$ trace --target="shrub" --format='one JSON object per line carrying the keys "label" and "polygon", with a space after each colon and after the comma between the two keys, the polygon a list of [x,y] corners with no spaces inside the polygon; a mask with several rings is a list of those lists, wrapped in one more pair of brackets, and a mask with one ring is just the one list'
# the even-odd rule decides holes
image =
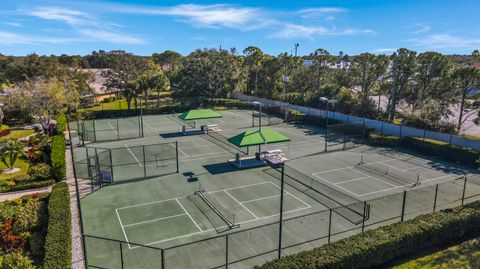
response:
{"label": "shrub", "polygon": [[33,257],[40,260],[42,259],[44,254],[44,250],[45,238],[43,234],[39,232],[34,232],[29,239],[28,244],[29,242],[29,248]]}
{"label": "shrub", "polygon": [[48,205],[48,222],[47,235],[45,241],[45,253],[44,268],[49,269],[71,268],[71,249],[72,245],[71,238],[71,223],[70,202],[68,185],[64,182],[60,182],[54,186],[50,195]]}
{"label": "shrub", "polygon": [[40,163],[29,167],[28,171],[28,175],[30,175],[31,179],[41,181],[46,180],[50,178],[52,173],[51,171],[51,167],[48,164],[44,163]]}
{"label": "shrub", "polygon": [[65,142],[63,135],[57,135],[52,138],[51,145],[51,154],[50,159],[51,157],[52,171],[52,176],[57,182],[60,181],[65,180],[66,174],[65,151],[66,151]]}
{"label": "shrub", "polygon": [[443,142],[434,140],[428,140],[423,141],[423,139],[418,137],[404,137],[401,142],[403,146],[419,151],[426,154],[435,155],[447,160],[461,164],[467,165],[473,167],[477,167],[476,161],[480,158],[480,153],[470,149],[457,147],[457,146],[447,144]]}
{"label": "shrub", "polygon": [[109,103],[115,101],[116,99],[113,95],[112,97],[108,97],[102,100],[101,103]]}
{"label": "shrub", "polygon": [[35,267],[33,266],[32,262],[29,258],[25,256],[19,251],[15,251],[7,254],[4,256],[1,262],[1,269],[34,269]]}
{"label": "shrub", "polygon": [[1,125],[0,128],[0,137],[5,136],[9,134],[10,134],[11,130],[10,130],[8,125]]}
{"label": "shrub", "polygon": [[371,132],[368,137],[368,143],[375,146],[382,146],[393,147],[400,146],[400,144],[401,140],[399,136],[391,135],[382,135],[379,133],[375,132]]}
{"label": "shrub", "polygon": [[63,115],[58,116],[57,121],[57,127],[60,134],[63,134],[67,129],[67,120],[66,115],[62,114]]}
{"label": "shrub", "polygon": [[55,184],[55,180],[44,180],[46,181],[41,181],[29,182],[15,185],[5,190],[0,190],[0,194],[2,192],[10,192],[23,190],[39,188],[46,187]]}
{"label": "shrub", "polygon": [[314,249],[283,257],[256,267],[264,269],[277,268],[367,268],[380,266],[393,259],[435,246],[445,244],[454,239],[458,239],[467,235],[478,235],[480,231],[480,200],[467,205],[430,214],[423,215],[411,220],[382,227],[349,237]]}

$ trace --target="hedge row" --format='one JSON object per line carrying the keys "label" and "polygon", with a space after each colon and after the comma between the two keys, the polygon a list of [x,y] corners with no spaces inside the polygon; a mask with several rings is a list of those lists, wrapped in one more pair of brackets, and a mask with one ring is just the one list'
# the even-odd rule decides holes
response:
{"label": "hedge row", "polygon": [[11,192],[23,190],[40,188],[50,186],[54,184],[55,184],[55,180],[46,180],[42,181],[36,181],[24,183],[13,186],[6,190],[2,191],[0,191],[0,193],[5,192]]}
{"label": "hedge row", "polygon": [[406,137],[400,138],[399,136],[391,135],[381,135],[375,132],[369,133],[368,141],[370,145],[381,146],[396,147],[400,146],[414,150],[425,154],[437,156],[446,160],[476,168],[478,166],[477,161],[480,157],[480,153],[470,149],[458,147],[444,142],[430,139],[425,139],[418,137]]}
{"label": "hedge row", "polygon": [[51,269],[71,268],[71,259],[72,261],[71,250],[72,245],[71,236],[71,219],[70,204],[69,191],[67,183],[63,182],[57,184],[53,187],[49,198],[48,207],[48,224],[47,233],[45,241],[45,251],[44,268]]}
{"label": "hedge row", "polygon": [[60,181],[65,180],[66,174],[65,151],[66,151],[65,142],[63,134],[61,135],[56,135],[52,137],[51,144],[51,154],[52,176],[57,182]]}
{"label": "hedge row", "polygon": [[58,116],[57,121],[57,125],[59,133],[59,134],[63,134],[67,129],[67,119],[66,115],[62,114],[63,115]]}
{"label": "hedge row", "polygon": [[452,240],[467,236],[480,234],[480,200],[473,203],[460,207],[430,214],[420,216],[414,219],[405,222],[393,224],[364,232],[321,247],[291,255],[269,262],[255,268],[269,269],[286,268],[368,268],[380,266],[396,258],[435,246],[445,245]]}

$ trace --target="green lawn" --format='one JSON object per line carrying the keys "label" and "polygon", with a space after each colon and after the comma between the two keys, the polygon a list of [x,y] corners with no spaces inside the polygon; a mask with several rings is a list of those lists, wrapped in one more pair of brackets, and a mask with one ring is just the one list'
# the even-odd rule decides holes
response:
{"label": "green lawn", "polygon": [[406,263],[393,268],[397,269],[406,269],[435,268],[480,268],[480,238],[476,238],[463,243],[435,253]]}
{"label": "green lawn", "polygon": [[[29,167],[29,161],[23,158],[19,158],[15,163],[14,167],[21,168],[18,172],[7,174],[0,173],[0,181],[6,180],[14,177],[26,175]],[[7,169],[7,168],[3,162],[0,162],[0,171]]]}
{"label": "green lawn", "polygon": [[480,140],[480,137],[478,136],[463,134],[462,137],[473,140]]}
{"label": "green lawn", "polygon": [[10,134],[6,135],[7,136],[0,137],[0,143],[7,140],[12,139],[16,140],[20,138],[28,136],[32,134],[34,134],[34,130],[11,130]]}

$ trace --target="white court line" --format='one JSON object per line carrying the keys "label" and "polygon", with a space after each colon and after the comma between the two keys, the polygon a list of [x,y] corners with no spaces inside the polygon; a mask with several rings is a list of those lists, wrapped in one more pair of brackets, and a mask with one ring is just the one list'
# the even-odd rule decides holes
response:
{"label": "white court line", "polygon": [[[129,242],[128,238],[124,229],[124,227],[119,214],[117,209],[115,209],[117,217],[119,221],[122,231],[126,241],[127,242]],[[128,246],[131,250],[131,247],[129,243],[128,244]]]}
{"label": "white court line", "polygon": [[200,232],[204,232],[203,231],[199,226],[188,212],[184,207],[179,201],[178,199],[175,199],[176,201],[181,207],[191,220],[199,230]]}
{"label": "white court line", "polygon": [[143,119],[143,124],[149,128],[150,130],[154,130],[154,128],[153,128],[144,120]]}
{"label": "white court line", "polygon": [[391,187],[395,187],[399,185],[395,185],[386,181],[385,181],[373,176],[371,176],[362,172],[358,171],[358,169],[352,168],[350,169],[353,170],[365,176],[370,176],[372,178],[387,184],[388,185],[393,186]]}
{"label": "white court line", "polygon": [[139,161],[135,155],[125,143],[125,146],[129,152],[134,158],[136,160],[140,167],[144,167],[143,166],[140,161]]}
{"label": "white court line", "polygon": [[[311,208],[311,205],[310,205],[301,199],[285,190],[284,191],[285,193],[292,196],[295,199],[307,206],[307,208]],[[279,189],[280,191],[281,189],[281,187],[270,181],[267,182],[273,185]]]}
{"label": "white court line", "polygon": [[[179,144],[177,144],[178,151],[182,153],[185,157],[189,158],[189,154],[188,156],[183,150],[182,151]],[[176,148],[173,144],[169,144],[173,147]]]}
{"label": "white court line", "polygon": [[258,217],[245,206],[239,201],[228,192],[229,191],[224,190],[225,193],[229,196],[236,202],[246,210],[253,216],[257,219],[259,219]]}
{"label": "white court line", "polygon": [[129,227],[139,225],[145,224],[147,223],[159,221],[172,218],[183,216],[184,216],[188,215],[184,213],[182,214],[172,215],[170,216],[154,219],[140,222],[129,224],[123,226],[125,229],[125,227]]}
{"label": "white court line", "polygon": [[[209,232],[214,231],[218,230],[216,229],[228,228],[228,226],[223,226],[206,230],[202,232],[197,232],[179,236],[162,240],[144,244],[142,244],[148,246],[161,243],[170,241],[182,238],[190,237],[191,236]],[[235,223],[240,225],[248,223],[255,221],[258,221],[278,216],[280,214],[275,214],[267,216],[256,219],[253,219],[241,222]],[[288,211],[283,212],[284,216],[286,214],[295,212],[303,210],[309,209],[309,207],[303,207],[305,208],[300,208]],[[130,249],[134,249],[139,248],[142,246],[135,246],[130,248]]]}
{"label": "white court line", "polygon": [[108,119],[107,122],[108,124],[115,133],[117,136],[118,134],[116,130],[112,125]]}
{"label": "white court line", "polygon": [[243,203],[248,203],[256,201],[268,199],[277,197],[281,196],[278,194],[276,195],[269,196],[253,199],[240,202]]}
{"label": "white court line", "polygon": [[[349,169],[351,169],[355,167],[355,165],[352,165],[354,166],[350,166],[341,168],[332,169],[324,171],[316,172],[311,175],[314,175],[324,173],[332,172],[337,171]],[[391,160],[385,160],[379,161],[368,163],[366,163],[367,165],[372,164],[387,162],[392,160],[394,159],[389,159]]]}

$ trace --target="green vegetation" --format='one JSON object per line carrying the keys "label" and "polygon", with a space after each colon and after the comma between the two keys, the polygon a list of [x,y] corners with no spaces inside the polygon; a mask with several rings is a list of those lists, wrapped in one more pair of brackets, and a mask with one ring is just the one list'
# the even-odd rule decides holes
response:
{"label": "green vegetation", "polygon": [[40,197],[36,194],[11,201],[0,203],[0,234],[2,235],[0,239],[0,268],[11,268],[32,269],[43,264],[44,254],[44,245],[48,222],[47,199]]}
{"label": "green vegetation", "polygon": [[27,130],[23,130],[19,129],[20,130],[10,130],[9,134],[8,134],[4,136],[0,137],[0,143],[4,142],[8,140],[16,140],[21,138],[26,137],[35,133],[35,131],[31,129]]}
{"label": "green vegetation", "polygon": [[[0,187],[1,185],[1,181],[4,180],[10,179],[21,176],[26,176],[30,165],[29,161],[24,157],[19,157],[15,163],[15,167],[20,169],[19,171],[12,173],[0,173]],[[2,162],[0,162],[0,171],[3,171],[8,169],[8,167]]]}
{"label": "green vegetation", "polygon": [[66,172],[65,152],[66,150],[64,136],[62,135],[56,135],[52,137],[51,146],[51,158],[52,172],[52,176],[57,182],[60,181],[65,180]]}
{"label": "green vegetation", "polygon": [[399,266],[394,267],[394,269],[417,269],[428,268],[432,269],[437,268],[439,269],[444,268],[480,268],[480,239],[476,238],[463,243],[438,252],[406,263]]}
{"label": "green vegetation", "polygon": [[64,182],[62,182],[55,185],[52,189],[48,204],[48,226],[47,235],[45,241],[45,256],[44,269],[71,268],[71,249],[72,245],[71,236],[71,222],[70,201],[68,185]]}
{"label": "green vegetation", "polygon": [[424,249],[445,244],[453,239],[457,239],[467,235],[480,235],[480,203],[478,201],[467,205],[430,214],[423,215],[407,221],[393,224],[364,232],[314,249],[283,257],[256,267],[260,269],[297,268],[369,268],[382,265],[396,258],[414,253]]}
{"label": "green vegetation", "polygon": [[62,134],[67,130],[67,118],[65,114],[62,114],[57,117],[57,125],[59,133]]}

